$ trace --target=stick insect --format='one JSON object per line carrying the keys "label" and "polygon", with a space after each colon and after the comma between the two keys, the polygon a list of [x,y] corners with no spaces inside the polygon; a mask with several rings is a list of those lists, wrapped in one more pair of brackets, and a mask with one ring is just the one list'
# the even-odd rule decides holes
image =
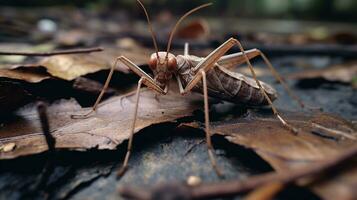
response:
{"label": "stick insect", "polygon": [[[154,32],[146,9],[140,0],[137,0],[145,14],[156,52],[151,55],[148,63],[151,70],[153,71],[154,77],[149,75],[127,58],[123,56],[117,58],[112,66],[104,86],[91,111],[86,114],[73,116],[77,118],[87,117],[95,111],[104,93],[108,86],[116,65],[120,62],[124,64],[135,73],[141,77],[138,83],[136,91],[135,102],[134,117],[132,123],[131,130],[124,162],[117,175],[122,175],[126,170],[128,166],[128,162],[132,149],[132,144],[135,125],[138,114],[138,110],[140,91],[143,84],[162,95],[168,94],[168,82],[175,76],[181,94],[184,95],[191,91],[203,93],[204,102],[205,122],[205,132],[209,158],[212,166],[217,175],[221,176],[222,174],[217,165],[211,140],[209,114],[208,95],[235,103],[241,103],[254,106],[270,106],[274,114],[282,124],[285,127],[296,134],[298,130],[288,123],[280,114],[272,103],[277,97],[277,93],[275,89],[266,83],[257,80],[256,74],[250,60],[258,56],[262,57],[263,60],[277,80],[281,83],[288,92],[289,95],[299,103],[301,107],[305,107],[302,102],[296,95],[295,96],[274,68],[266,56],[258,49],[244,50],[240,42],[234,38],[229,39],[204,58],[199,57],[189,54],[189,44],[185,43],[184,54],[175,56],[170,51],[172,41],[176,30],[182,21],[193,12],[212,5],[211,3],[204,4],[189,11],[181,17],[175,25],[170,33],[166,51],[159,51]],[[230,71],[229,69],[242,63],[247,63],[253,78],[247,77],[241,74]],[[228,55],[224,54],[235,45],[239,46],[240,52]]]}

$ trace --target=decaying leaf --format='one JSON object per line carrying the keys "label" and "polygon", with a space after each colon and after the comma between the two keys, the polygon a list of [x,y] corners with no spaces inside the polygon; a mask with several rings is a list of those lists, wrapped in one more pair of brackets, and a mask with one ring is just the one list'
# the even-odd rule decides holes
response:
{"label": "decaying leaf", "polygon": [[[317,162],[333,156],[337,155],[349,147],[357,145],[357,132],[355,127],[350,123],[345,120],[338,117],[322,113],[311,115],[305,115],[297,113],[284,113],[288,121],[301,130],[298,135],[294,135],[284,128],[278,120],[272,116],[270,117],[262,117],[253,113],[249,117],[237,119],[230,121],[223,121],[212,123],[211,132],[218,134],[223,135],[231,142],[237,144],[242,145],[253,150],[264,159],[271,164],[274,169],[278,171],[283,171],[292,170],[297,167],[305,166],[314,162]],[[322,185],[317,184],[313,186],[313,190],[325,199],[338,199],[342,196],[351,195],[355,198],[357,197],[353,188],[357,183],[356,161],[351,166],[352,170],[344,172],[344,174],[322,183]],[[335,132],[329,132],[329,134],[322,132],[315,132],[311,124],[318,124],[332,130],[338,130],[351,136],[347,137],[340,134],[332,135]],[[192,127],[202,127],[196,123],[185,124]],[[350,179],[354,176],[354,180]]]}
{"label": "decaying leaf", "polygon": [[[72,119],[69,115],[76,114],[82,114],[86,112],[91,108],[83,109],[73,100],[63,100],[56,103],[48,108],[49,118],[52,133],[56,140],[56,148],[79,150],[84,150],[93,148],[102,149],[115,149],[117,145],[128,139],[132,122],[134,99],[135,94],[131,93],[130,94],[111,98],[102,103],[96,114],[86,119]],[[0,143],[16,143],[16,149],[10,152],[4,153],[0,153],[0,159],[7,159],[30,154],[39,153],[47,150],[44,136],[41,132],[40,125],[36,110],[31,106],[18,112],[18,117],[9,122],[5,122],[0,130]],[[182,96],[178,94],[171,94],[163,96],[159,95],[156,97],[155,93],[146,89],[143,89],[140,100],[139,113],[139,117],[136,123],[136,127],[135,132],[153,124],[171,121],[183,117],[191,115],[193,111],[198,105],[192,101],[188,101],[186,96]],[[189,99],[194,99],[194,94]]]}
{"label": "decaying leaf", "polygon": [[306,70],[299,72],[290,74],[286,76],[289,79],[299,79],[297,80],[306,79],[325,79],[326,81],[337,82],[352,84],[353,80],[357,77],[357,62],[351,62],[347,63],[336,65],[321,69],[310,70]]}

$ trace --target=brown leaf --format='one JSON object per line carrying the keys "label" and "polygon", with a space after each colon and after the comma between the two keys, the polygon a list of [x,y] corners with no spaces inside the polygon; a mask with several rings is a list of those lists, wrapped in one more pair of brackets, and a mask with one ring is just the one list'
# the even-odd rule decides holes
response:
{"label": "brown leaf", "polygon": [[209,26],[206,20],[200,19],[201,20],[197,20],[193,21],[179,29],[177,32],[177,36],[180,38],[187,39],[204,39],[208,37],[210,30]]}
{"label": "brown leaf", "polygon": [[26,81],[30,83],[37,83],[47,79],[51,78],[51,75],[47,73],[45,69],[36,65],[15,65],[13,66],[7,68],[7,70],[4,66],[5,69],[0,69],[0,77],[8,78],[17,80],[21,80]]}
{"label": "brown leaf", "polygon": [[[149,55],[144,55],[139,53],[126,51],[127,52],[123,52],[119,50],[111,49],[107,49],[103,51],[95,53],[87,54],[83,54],[63,55],[53,56],[45,58],[39,62],[39,66],[44,66],[51,75],[65,80],[73,80],[78,77],[91,73],[97,72],[106,69],[110,69],[114,62],[116,57],[123,55],[127,56],[130,59],[136,64],[139,65],[145,64],[147,59]],[[121,63],[117,63],[116,70],[126,73],[128,73],[129,69]]]}
{"label": "brown leaf", "polygon": [[[125,140],[128,139],[132,122],[134,102],[134,93],[129,94],[112,98],[102,103],[96,114],[93,115],[86,119],[71,119],[70,114],[82,114],[90,109],[83,109],[73,100],[62,100],[52,105],[48,108],[49,118],[52,134],[56,139],[56,148],[78,150],[82,150],[94,148],[101,149],[114,149]],[[45,139],[41,131],[36,109],[32,106],[24,109],[18,112],[18,117],[12,121],[4,123],[0,131],[0,143],[15,143],[16,147],[12,152],[0,152],[0,159],[8,159],[31,154],[39,153],[47,150]],[[136,125],[135,132],[153,124],[172,121],[179,118],[191,115],[192,111],[198,106],[192,102],[187,100],[188,96],[182,96],[178,94],[170,94],[163,96],[155,94],[147,89],[143,89],[141,94],[138,118]],[[195,98],[192,94],[191,99]]]}
{"label": "brown leaf", "polygon": [[[110,69],[117,57],[123,55],[132,60],[135,64],[140,65],[146,64],[148,58],[151,51],[149,49],[139,48],[139,50],[135,49],[125,50],[118,48],[119,49],[112,48],[108,48],[103,51],[87,54],[73,54],[59,55],[46,57],[37,62],[12,65],[4,65],[0,66],[0,77],[4,77],[13,79],[26,81],[32,83],[37,83],[49,78],[54,77],[70,81],[82,76],[102,70]],[[119,62],[115,70],[125,73],[129,73],[129,70],[126,66]]]}
{"label": "brown leaf", "polygon": [[[212,123],[212,133],[223,135],[231,142],[237,144],[242,145],[253,150],[265,160],[271,164],[273,168],[279,172],[286,171],[320,161],[343,152],[347,148],[356,145],[357,132],[355,128],[352,124],[341,118],[326,114],[305,115],[298,113],[284,113],[287,120],[302,131],[297,135],[294,135],[284,128],[278,120],[274,117],[262,117],[253,113],[250,117],[228,121],[224,121]],[[352,195],[356,198],[353,188],[357,183],[355,178],[353,182],[350,177],[356,177],[357,173],[355,169],[357,165],[351,165],[353,171],[346,172],[349,176],[344,175],[338,176],[321,184],[314,185],[313,190],[325,199],[339,199],[340,196]],[[313,123],[323,126],[332,131],[327,135],[323,132],[313,134]],[[196,123],[185,124],[192,127],[200,127]],[[338,134],[338,130],[350,136],[350,137]]]}
{"label": "brown leaf", "polygon": [[336,65],[321,69],[310,70],[306,70],[299,72],[290,74],[286,76],[289,79],[316,79],[321,78],[326,80],[327,81],[347,83],[352,83],[353,79],[357,77],[357,62],[350,62],[348,63],[347,63]]}

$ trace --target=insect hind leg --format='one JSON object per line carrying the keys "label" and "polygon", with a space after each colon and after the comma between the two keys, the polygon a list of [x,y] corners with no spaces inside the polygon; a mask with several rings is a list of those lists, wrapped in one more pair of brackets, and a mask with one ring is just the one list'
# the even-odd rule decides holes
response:
{"label": "insect hind leg", "polygon": [[[234,38],[230,38],[229,41],[236,44],[239,48],[241,52],[242,52],[246,62],[247,63],[252,75],[260,90],[264,96],[270,106],[274,114],[283,125],[293,133],[296,134],[298,133],[298,130],[287,122],[284,118],[282,118],[280,114],[274,105],[272,101],[263,88],[260,82],[261,81],[258,81],[256,74],[250,60],[246,54],[243,47],[240,42],[236,39]],[[260,54],[263,55],[263,59],[267,57],[264,56],[264,54]],[[268,63],[270,63],[267,59],[264,61],[268,61]]]}
{"label": "insect hind leg", "polygon": [[205,127],[206,139],[208,151],[209,158],[211,162],[211,164],[216,173],[219,177],[222,177],[222,173],[218,167],[217,164],[215,157],[214,149],[212,144],[210,130],[209,117],[208,96],[206,74],[203,70],[199,70],[202,75],[203,90],[204,100],[205,122]]}
{"label": "insect hind leg", "polygon": [[264,62],[268,67],[271,72],[275,78],[284,88],[287,92],[289,96],[297,102],[302,109],[303,107],[304,109],[305,105],[301,99],[296,95],[295,94],[283,79],[273,66],[269,60],[261,50],[257,49],[253,50],[256,51],[258,55],[262,58]]}

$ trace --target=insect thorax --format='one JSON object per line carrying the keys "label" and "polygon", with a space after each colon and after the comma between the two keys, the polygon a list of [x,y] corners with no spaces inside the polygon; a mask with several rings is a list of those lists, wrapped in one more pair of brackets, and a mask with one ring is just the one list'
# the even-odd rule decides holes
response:
{"label": "insect thorax", "polygon": [[191,81],[195,74],[194,68],[202,59],[202,58],[195,56],[189,55],[185,56],[181,55],[179,55],[176,57],[177,61],[177,67],[178,67],[177,71],[178,75],[181,79],[182,83],[184,87]]}

